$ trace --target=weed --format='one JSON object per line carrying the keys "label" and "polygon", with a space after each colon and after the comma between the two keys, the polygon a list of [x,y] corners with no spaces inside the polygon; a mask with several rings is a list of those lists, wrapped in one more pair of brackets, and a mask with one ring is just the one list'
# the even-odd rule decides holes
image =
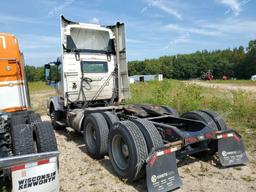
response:
{"label": "weed", "polygon": [[38,91],[42,91],[46,90],[45,91],[49,90],[53,90],[53,87],[47,85],[43,82],[39,81],[40,82],[30,82],[28,83],[29,87],[29,89],[30,93],[34,93]]}
{"label": "weed", "polygon": [[249,175],[247,176],[241,176],[241,179],[247,182],[251,182],[256,180],[256,178],[254,178]]}
{"label": "weed", "polygon": [[[132,98],[126,102],[129,104],[142,103],[148,103],[158,105],[167,105],[176,109],[181,114],[189,111],[203,109],[209,109],[217,111],[227,122],[228,126],[235,129],[242,135],[247,147],[252,151],[256,151],[256,140],[254,139],[256,136],[256,97],[252,94],[240,91],[232,91],[201,87],[197,85],[188,85],[181,81],[173,80],[165,80],[161,82],[154,81],[134,84],[131,87]],[[238,81],[241,83],[245,83],[245,81]]]}

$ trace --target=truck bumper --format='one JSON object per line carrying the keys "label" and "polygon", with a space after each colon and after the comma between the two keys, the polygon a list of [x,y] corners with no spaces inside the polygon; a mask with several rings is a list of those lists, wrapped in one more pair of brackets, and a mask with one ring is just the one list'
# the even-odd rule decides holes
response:
{"label": "truck bumper", "polygon": [[19,164],[23,164],[31,162],[36,161],[43,159],[45,159],[53,157],[58,157],[59,153],[58,151],[54,151],[52,152],[48,152],[32,154],[17,156],[15,156],[3,158],[0,159],[0,170],[2,169],[6,169],[11,168],[11,167]]}

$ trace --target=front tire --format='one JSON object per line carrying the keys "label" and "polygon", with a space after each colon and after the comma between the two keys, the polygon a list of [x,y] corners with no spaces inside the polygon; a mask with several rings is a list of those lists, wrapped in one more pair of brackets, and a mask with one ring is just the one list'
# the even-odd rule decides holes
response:
{"label": "front tire", "polygon": [[63,112],[61,111],[56,111],[52,105],[50,112],[50,116],[53,128],[56,130],[64,129],[66,127],[59,124],[58,125],[58,121],[60,121],[63,117]]}

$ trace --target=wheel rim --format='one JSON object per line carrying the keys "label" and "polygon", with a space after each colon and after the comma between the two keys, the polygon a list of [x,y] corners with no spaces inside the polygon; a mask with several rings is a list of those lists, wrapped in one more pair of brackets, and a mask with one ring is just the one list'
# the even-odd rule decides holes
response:
{"label": "wheel rim", "polygon": [[92,123],[88,123],[86,127],[85,134],[85,138],[87,147],[92,150],[94,150],[92,151],[96,150],[96,132]]}
{"label": "wheel rim", "polygon": [[118,167],[118,168],[123,170],[127,168],[129,164],[129,150],[128,146],[125,141],[121,135],[115,135],[112,140],[112,153],[113,159],[115,163]]}

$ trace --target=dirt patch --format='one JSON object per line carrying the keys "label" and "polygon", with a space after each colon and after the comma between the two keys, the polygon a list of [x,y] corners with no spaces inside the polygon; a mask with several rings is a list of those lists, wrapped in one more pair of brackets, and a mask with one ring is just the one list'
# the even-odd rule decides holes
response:
{"label": "dirt patch", "polygon": [[38,113],[40,113],[42,115],[46,115],[47,113],[47,98],[49,98],[49,97],[54,95],[55,93],[55,91],[53,90],[44,90],[46,91],[41,91],[31,94],[30,95],[31,102],[32,108],[32,109]]}
{"label": "dirt patch", "polygon": [[186,81],[186,83],[191,84],[193,84],[201,86],[210,88],[214,88],[226,90],[243,91],[256,93],[256,86],[250,85],[244,85],[228,84],[223,84],[213,83],[198,81]]}

